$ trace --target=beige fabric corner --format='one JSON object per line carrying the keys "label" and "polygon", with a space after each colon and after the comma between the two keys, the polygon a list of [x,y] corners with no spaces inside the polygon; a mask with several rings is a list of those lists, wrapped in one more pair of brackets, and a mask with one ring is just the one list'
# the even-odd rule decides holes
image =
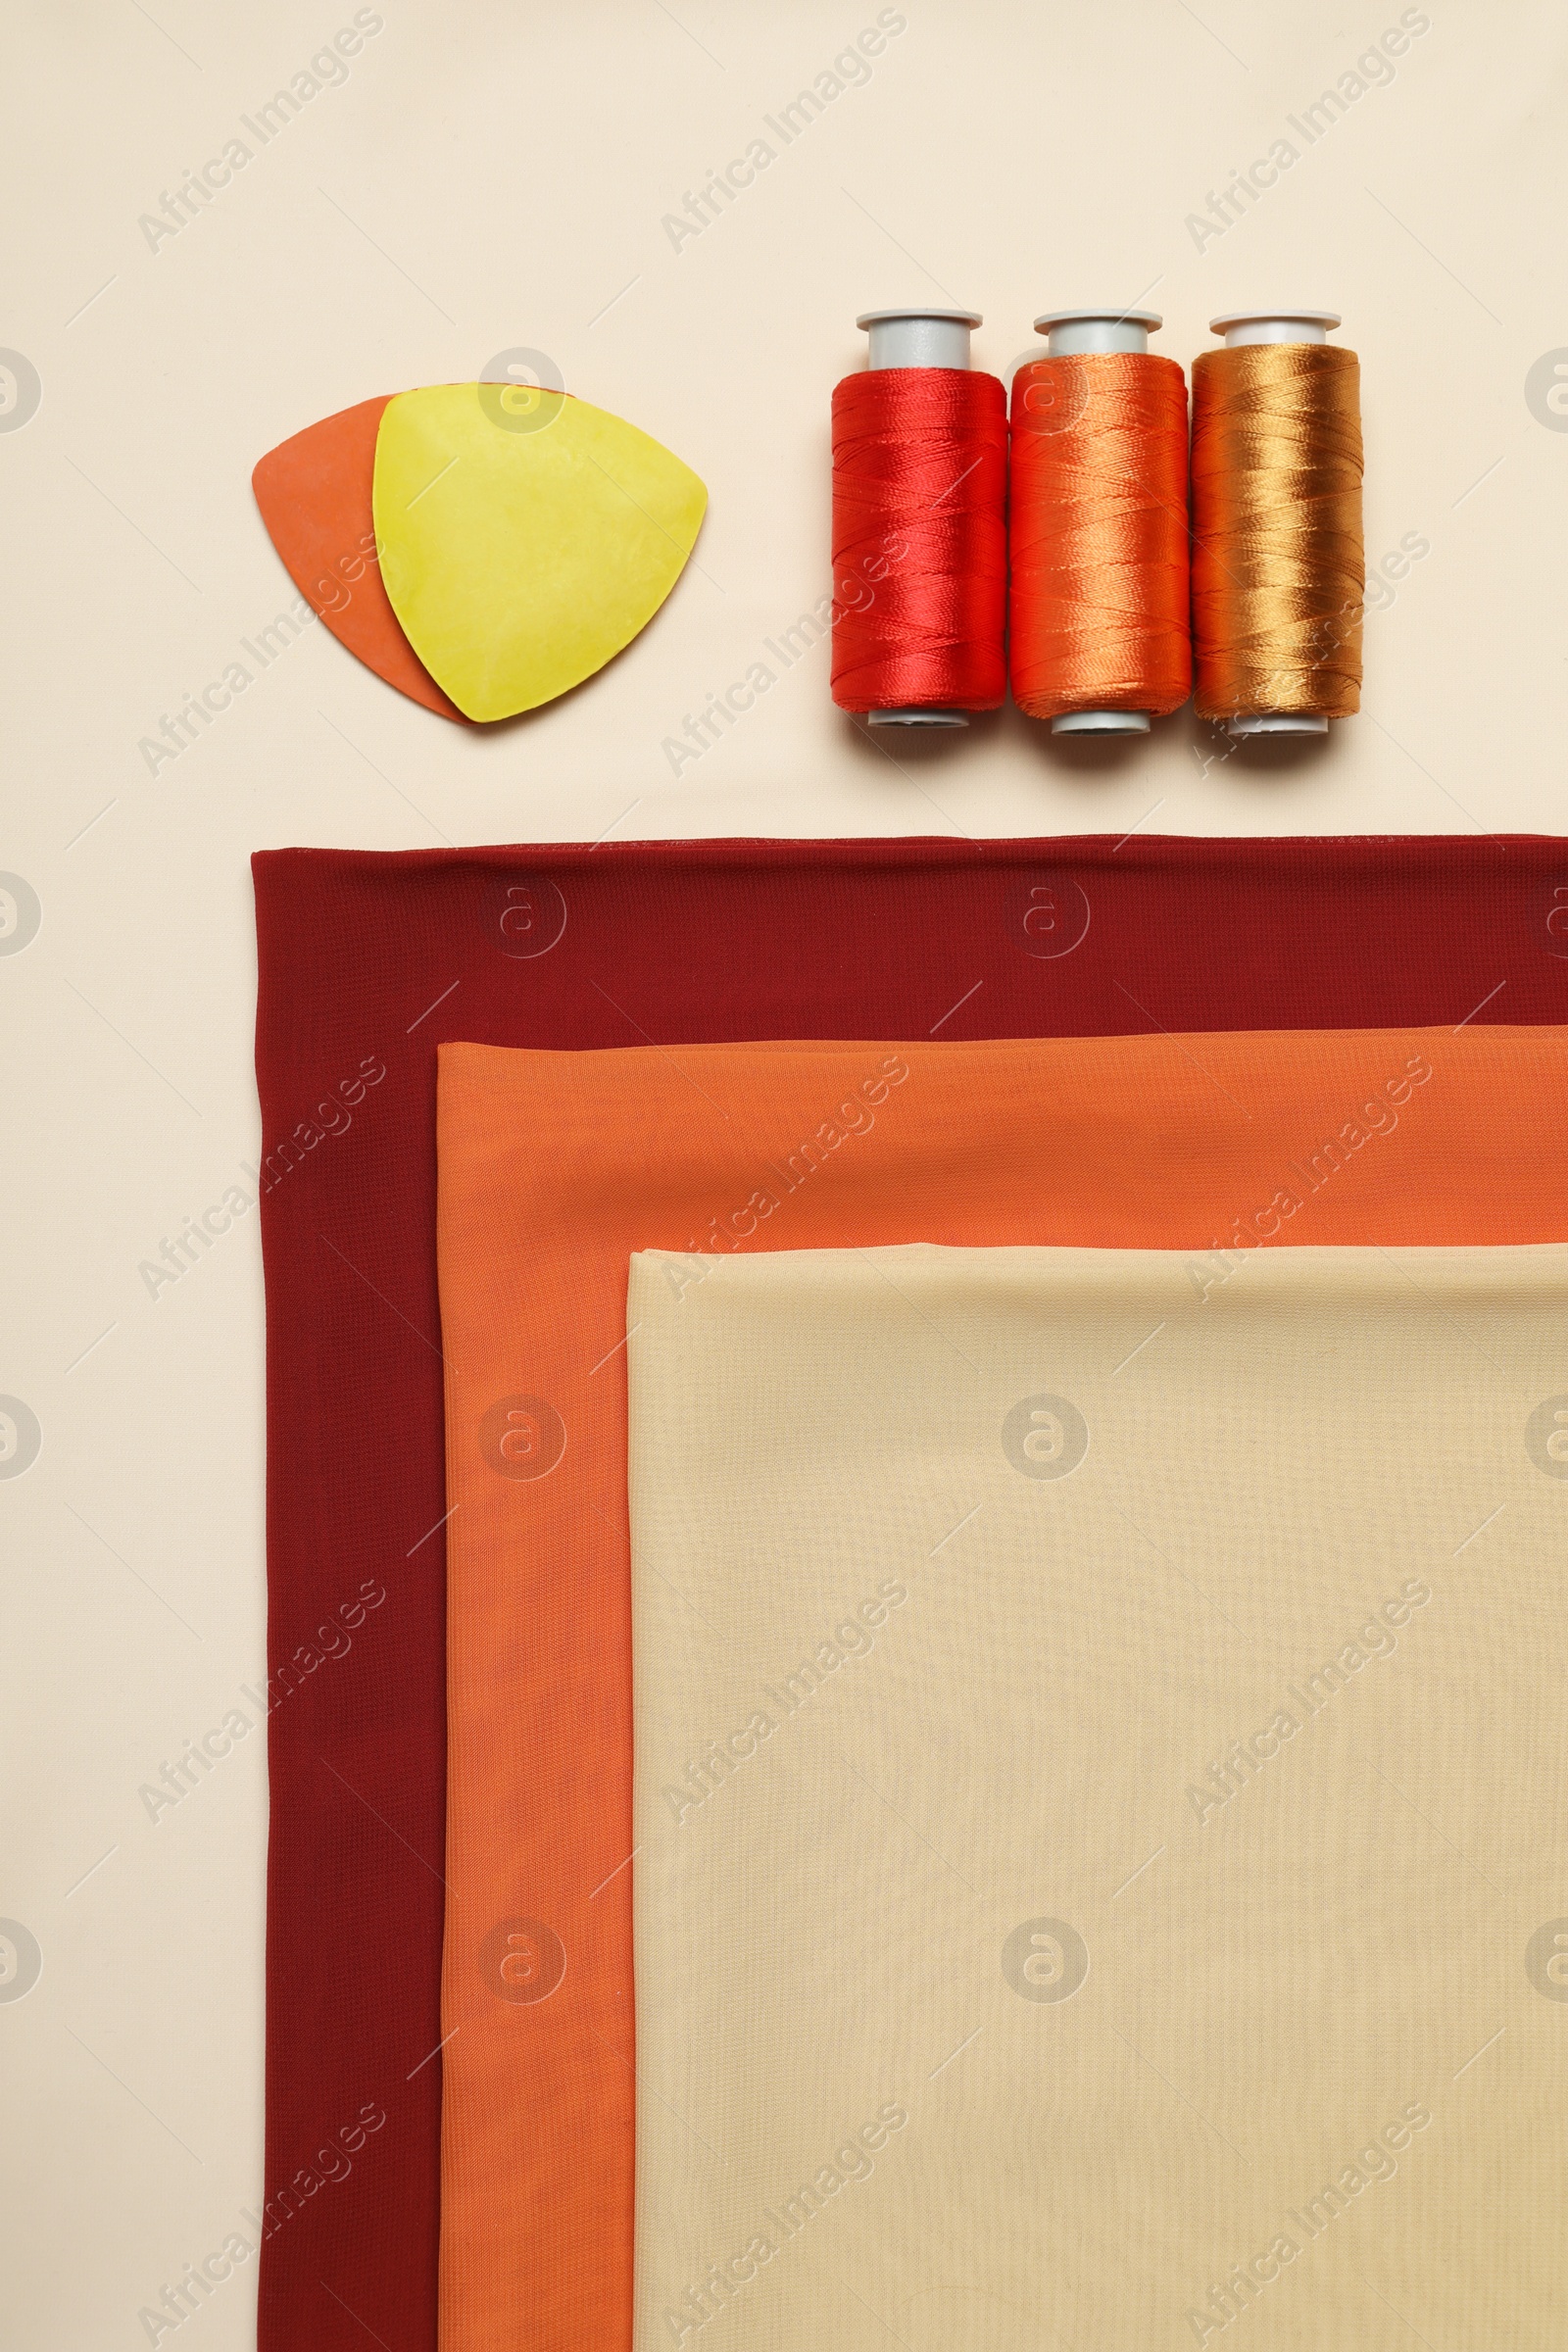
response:
{"label": "beige fabric corner", "polygon": [[1202,1288],[1175,1253],[912,1249],[632,1261],[628,1305],[636,1704],[638,2103],[637,2352],[700,2342],[713,2352],[1151,2352],[1197,2342],[1267,2352],[1557,2352],[1568,2339],[1568,1858],[1564,1671],[1568,1656],[1568,1250],[1269,1250]]}

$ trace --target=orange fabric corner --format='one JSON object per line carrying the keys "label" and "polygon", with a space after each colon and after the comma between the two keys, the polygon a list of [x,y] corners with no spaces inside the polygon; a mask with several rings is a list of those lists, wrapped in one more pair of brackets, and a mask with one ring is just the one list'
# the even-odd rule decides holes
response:
{"label": "orange fabric corner", "polygon": [[[1246,1279],[1247,1252],[1267,1243],[1417,1246],[1568,1240],[1563,1179],[1565,1031],[1543,1028],[1134,1037],[991,1044],[726,1046],[550,1054],[448,1044],[440,1054],[438,1227],[447,1410],[449,1767],[441,2264],[442,2352],[624,2352],[631,2339],[635,2056],[631,1930],[632,1751],[624,1348],[628,1257],[645,1249],[700,1253],[910,1243],[1068,1245],[1190,1250],[1194,1286]],[[646,2086],[679,2109],[679,2083]]]}
{"label": "orange fabric corner", "polygon": [[392,396],[377,396],[318,421],[267,453],[253,469],[253,490],[263,520],[296,586],[341,643],[387,683],[439,715],[466,724],[463,714],[421,663],[394,612],[383,583],[374,535],[371,498],[374,457],[381,416]]}

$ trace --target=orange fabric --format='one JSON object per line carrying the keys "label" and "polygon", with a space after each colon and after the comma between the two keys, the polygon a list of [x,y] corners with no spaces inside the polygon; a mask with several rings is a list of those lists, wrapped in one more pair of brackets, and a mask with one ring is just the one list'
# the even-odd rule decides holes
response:
{"label": "orange fabric", "polygon": [[[1246,1278],[1246,1251],[1261,1243],[1455,1245],[1568,1240],[1562,1155],[1568,1032],[1469,1026],[1454,1032],[1304,1032],[938,1045],[702,1046],[562,1054],[443,1045],[439,1088],[439,1250],[447,1411],[449,1768],[441,2271],[442,2352],[625,2352],[631,2333],[634,2061],[630,1872],[632,1777],[624,1341],[628,1256],[649,1248],[688,1252],[896,1244],[1049,1244],[1191,1250],[1194,1287]],[[643,2089],[680,2108],[680,2084],[657,2082]]]}
{"label": "orange fabric", "polygon": [[396,616],[383,584],[375,541],[371,504],[374,457],[381,416],[392,396],[378,396],[317,422],[270,451],[253,468],[253,490],[263,520],[296,586],[341,643],[385,681],[436,713],[465,724],[464,716],[419,661]]}

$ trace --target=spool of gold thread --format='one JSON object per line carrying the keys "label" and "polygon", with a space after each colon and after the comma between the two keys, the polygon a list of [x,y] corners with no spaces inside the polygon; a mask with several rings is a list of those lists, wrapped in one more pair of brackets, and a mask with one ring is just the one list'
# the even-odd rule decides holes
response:
{"label": "spool of gold thread", "polygon": [[1364,573],[1359,370],[1356,355],[1325,342],[1340,317],[1322,311],[1216,317],[1210,328],[1227,336],[1224,348],[1200,355],[1193,369],[1193,612],[1197,710],[1201,717],[1227,720],[1233,736],[1319,734],[1359,708]]}

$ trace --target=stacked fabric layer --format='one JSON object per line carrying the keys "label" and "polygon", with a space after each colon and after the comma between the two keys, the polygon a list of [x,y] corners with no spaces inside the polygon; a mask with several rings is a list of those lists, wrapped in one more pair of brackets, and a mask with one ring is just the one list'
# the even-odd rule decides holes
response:
{"label": "stacked fabric layer", "polygon": [[[1022,1470],[971,1432],[957,1454],[1053,1508],[1074,1493],[1130,1501],[1138,1479],[1093,1437],[1197,1316],[1250,1412],[1252,1328],[1232,1314],[1263,1265],[1394,1256],[1422,1298],[1407,1252],[1491,1250],[1521,1270],[1568,1233],[1559,1182],[1564,970],[1552,932],[1559,846],[1432,843],[738,845],[378,858],[293,852],[257,859],[269,1313],[271,1649],[268,2221],[261,2340],[336,2347],[369,2327],[398,2346],[622,2345],[653,2342],[715,2321],[760,2345],[883,2332],[840,2283],[830,2315],[812,2266],[728,2241],[738,2204],[697,2194],[650,2125],[669,2108],[771,2211],[807,2182],[763,2178],[702,2115],[784,2129],[755,2073],[799,2057],[820,1963],[862,2022],[856,2060],[919,2054],[885,2037],[928,1980],[893,1942],[876,1965],[857,1905],[774,1955],[803,2005],[776,2016],[765,2058],[704,2019],[713,1993],[760,2028],[730,1919],[680,1875],[705,1836],[795,1750],[709,1706],[708,1667],[677,1658],[659,1714],[682,1770],[651,1785],[676,1838],[672,1878],[633,1818],[632,1665],[662,1654],[644,1595],[668,1581],[735,1671],[795,1641],[800,1527],[777,1502],[747,1531],[726,1502],[737,1462],[795,1410],[762,1398],[772,1309],[754,1299],[731,1408],[660,1377],[631,1315],[635,1411],[680,1420],[698,1518],[672,1540],[711,1562],[709,1599],[687,1586],[638,1471],[636,1559],[627,1539],[627,1268],[650,1250],[673,1308],[722,1299],[736,1271],[792,1276],[791,1314],[839,1332],[830,1432],[859,1481],[843,1527],[866,1557],[908,1535],[869,1380],[887,1332],[847,1304],[854,1274],[925,1329],[889,1246],[1054,1253],[1026,1271],[1042,1336],[1072,1324],[1073,1252],[1171,1252],[1183,1315],[1149,1314],[1087,1406],[1063,1372],[1020,1389]],[[972,2143],[953,2136],[910,2169],[909,2199],[832,2257],[906,2341],[981,2341],[980,2294],[1112,2346],[1185,2321],[1189,2285],[1164,2262],[1100,2287],[1105,2247],[1007,2238],[1007,2200],[989,2196],[974,2264],[1030,2290],[949,2279],[962,2201],[937,2229],[929,2202]],[[1078,1581],[1104,1585],[1088,1614],[1047,1611],[1131,1742],[1115,1773],[1086,1748],[1067,1777],[1163,1795],[1182,1725],[1200,1747],[1244,1686],[1220,1676],[1206,1697],[1175,1654],[1146,1741],[1127,1693],[1170,1629],[1098,1520],[1082,1532]],[[1020,1690],[1061,1712],[1060,1664],[1028,1613],[956,1658],[952,1699],[976,1727],[948,1750],[958,1795],[997,1814],[998,1854],[1056,1816],[1004,1813],[983,1748],[992,1676],[999,1756],[1014,1744]],[[1180,1520],[1168,1462],[1147,1536],[1202,1588],[1202,1544],[1236,1543],[1224,1418],[1202,1424]],[[1164,2012],[1152,2049],[1134,2013],[1080,2003],[1096,2023],[1075,2063],[1151,2145],[1167,2127],[1105,2072],[1112,2025],[1164,2070],[1195,2012]],[[1072,1973],[1064,1924],[1111,1967],[1078,1844],[1016,1970]],[[877,1667],[908,1610],[874,1593],[897,1568],[831,1603],[840,1664]],[[1193,2263],[1250,2260],[1253,2207],[1194,2183]],[[827,2130],[888,2173],[918,2110],[899,2086]],[[368,1578],[388,1596],[342,1662],[312,1643],[317,1624]],[[314,2152],[368,2100],[388,2116],[347,2180],[324,2179]],[[1336,1602],[1342,1587],[1284,1540],[1247,1590],[1257,1612],[1280,1578]],[[808,1780],[792,1799],[807,1843],[832,1855],[845,1807]],[[1356,1281],[1352,1371],[1406,1317]],[[1505,1934],[1489,1965],[1551,2024]],[[1046,2014],[989,1951],[987,1998]],[[1047,2193],[1040,2148],[988,2109],[998,2132]],[[755,1907],[776,1862],[752,1852],[730,1893]],[[790,1473],[808,1499],[836,1473],[816,1444]],[[1538,2276],[1515,2314],[1523,2341],[1556,2284]],[[1121,2182],[1126,2210],[1156,2225],[1144,2167]],[[1029,1562],[1001,1538],[999,1606]],[[1361,1415],[1364,1459],[1384,1462],[1388,1428]],[[1470,2306],[1439,2297],[1420,2308],[1462,2332]],[[1118,1898],[1121,1911],[1158,1895],[1159,1864]],[[1409,1898],[1430,1931],[1436,1880],[1415,1874]],[[671,1986],[662,1948],[693,1975],[694,2008]],[[895,1890],[924,1935],[923,1880]],[[1547,1514],[1556,1491],[1511,1438]],[[987,1512],[936,1555],[956,1564]],[[1510,1897],[1537,1902],[1522,1854]],[[1515,2159],[1537,2147],[1521,2108]]]}
{"label": "stacked fabric layer", "polygon": [[1556,2220],[1566,2190],[1561,2021],[1525,1974],[1526,1935],[1560,1907],[1561,1493],[1532,1459],[1525,1433],[1563,1371],[1568,1248],[1262,1250],[1200,1296],[1185,1252],[1054,1250],[808,1251],[730,1259],[696,1287],[684,1257],[638,1256],[630,1289],[637,1882],[639,2352],[697,2338],[854,2352],[883,2332],[918,2352],[1207,2341],[1246,2317],[1267,2344],[1559,2341],[1568,2306]]}

